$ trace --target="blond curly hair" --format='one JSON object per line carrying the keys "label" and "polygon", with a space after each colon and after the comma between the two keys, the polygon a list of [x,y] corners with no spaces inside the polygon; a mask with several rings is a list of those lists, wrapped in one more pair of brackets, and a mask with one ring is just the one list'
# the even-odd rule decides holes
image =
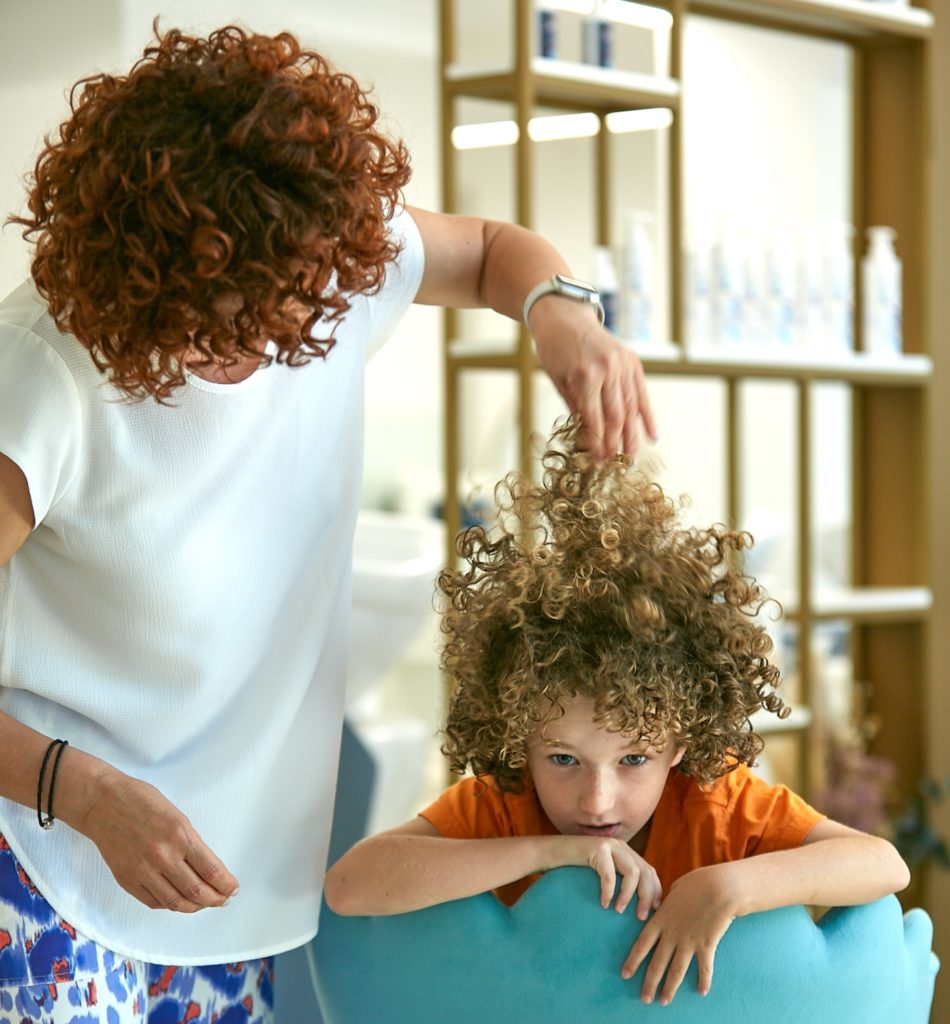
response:
{"label": "blond curly hair", "polygon": [[679,769],[705,784],[754,759],[764,746],[749,717],[762,708],[783,718],[790,712],[775,692],[780,672],[769,660],[773,642],[757,616],[769,598],[754,580],[742,574],[738,555],[753,542],[749,534],[716,525],[701,530],[684,524],[681,507],[621,455],[598,464],[576,448],[578,426],[570,420],[555,430],[543,459],[542,484],[512,473],[495,488],[500,517],[493,532],[474,526],[460,535],[456,548],[466,567],[440,573],[438,587],[444,597],[442,667],[454,685],[442,745],[454,772],[493,776],[500,789],[518,793],[524,786],[527,741],[537,726],[561,716],[565,703],[578,696],[593,698],[597,724],[661,746],[670,737],[686,748]]}

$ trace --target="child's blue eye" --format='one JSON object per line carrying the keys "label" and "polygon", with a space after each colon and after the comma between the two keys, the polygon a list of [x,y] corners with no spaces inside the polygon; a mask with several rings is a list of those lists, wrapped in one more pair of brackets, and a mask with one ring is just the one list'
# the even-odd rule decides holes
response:
{"label": "child's blue eye", "polygon": [[550,756],[550,760],[556,765],[561,766],[569,766],[575,764],[576,760],[572,755],[564,754],[555,754]]}
{"label": "child's blue eye", "polygon": [[644,764],[647,759],[645,755],[639,754],[630,754],[623,757],[621,763],[622,765],[637,767]]}

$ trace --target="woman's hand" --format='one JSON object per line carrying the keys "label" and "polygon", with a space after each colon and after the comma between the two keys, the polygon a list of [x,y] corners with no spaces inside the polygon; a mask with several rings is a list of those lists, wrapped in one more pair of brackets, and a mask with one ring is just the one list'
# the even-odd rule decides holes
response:
{"label": "woman's hand", "polygon": [[[551,293],[538,299],[531,307],[528,326],[534,338],[539,361],[583,428],[582,441],[595,460],[602,461],[621,451],[636,456],[641,421],[646,435],[656,441],[657,430],[639,357],[600,325],[593,307]],[[566,262],[547,240],[517,225],[409,208],[422,237],[426,255],[424,273],[415,301],[457,308],[490,307],[520,323],[525,298],[534,286],[555,273],[572,274]]]}
{"label": "woman's hand", "polygon": [[699,994],[707,995],[711,988],[715,952],[721,939],[736,916],[734,894],[730,883],[729,863],[695,869],[676,881],[652,918],[645,925],[622,966],[621,975],[629,980],[653,949],[641,991],[643,1003],[651,1003],[665,975],[659,1001],[663,1006],[673,999],[693,957],[697,957]]}
{"label": "woman's hand", "polygon": [[546,296],[532,307],[531,324],[539,360],[572,412],[579,417],[583,429],[582,442],[595,459],[602,460],[611,457],[619,450],[635,457],[638,451],[640,422],[649,438],[656,441],[657,429],[646,387],[644,372],[638,356],[600,325],[591,309],[557,296]]}
{"label": "woman's hand", "polygon": [[609,907],[615,891],[617,874],[623,876],[614,906],[618,913],[623,913],[637,895],[637,917],[645,921],[650,911],[660,905],[662,890],[656,871],[628,845],[616,839],[568,835],[557,836],[557,866],[577,865],[588,866],[598,873],[601,885],[601,904],[605,909]]}
{"label": "woman's hand", "polygon": [[205,908],[223,906],[238,890],[238,881],[203,841],[185,815],[151,785],[111,769],[97,781],[95,797],[76,825],[77,829],[93,841],[120,886],[150,908],[192,913]]}

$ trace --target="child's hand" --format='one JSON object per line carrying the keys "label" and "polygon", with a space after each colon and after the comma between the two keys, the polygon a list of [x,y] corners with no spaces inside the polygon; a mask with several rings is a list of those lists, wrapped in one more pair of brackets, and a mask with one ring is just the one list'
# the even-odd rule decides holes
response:
{"label": "child's hand", "polygon": [[623,877],[614,906],[618,914],[625,911],[635,895],[638,896],[637,917],[645,921],[650,911],[659,907],[662,894],[662,889],[656,870],[625,843],[618,839],[565,835],[560,837],[564,844],[565,857],[561,864],[587,865],[597,872],[601,883],[601,905],[605,908],[609,907],[616,887],[616,877],[618,873]]}
{"label": "child's hand", "polygon": [[652,949],[653,953],[645,975],[640,997],[644,1003],[652,1003],[665,972],[666,978],[659,996],[660,1005],[671,1002],[695,954],[698,967],[698,990],[701,995],[708,994],[712,983],[714,955],[719,942],[736,916],[734,894],[728,863],[696,869],[677,880],[653,917],[643,928],[623,965],[621,973],[624,978],[631,978]]}

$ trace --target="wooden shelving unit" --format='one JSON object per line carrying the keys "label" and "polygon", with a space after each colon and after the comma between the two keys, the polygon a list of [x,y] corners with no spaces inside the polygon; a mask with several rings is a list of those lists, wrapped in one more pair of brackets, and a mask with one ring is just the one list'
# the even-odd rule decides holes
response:
{"label": "wooden shelving unit", "polygon": [[[950,717],[950,618],[950,288],[945,281],[950,255],[950,15],[936,0],[914,0],[911,8],[854,0],[647,0],[672,15],[670,78],[628,78],[587,68],[542,66],[532,53],[530,0],[510,0],[515,55],[505,69],[463,69],[455,65],[454,6],[462,0],[440,0],[443,131],[443,198],[446,211],[458,209],[456,154],[449,140],[459,102],[469,97],[503,98],[513,105],[520,132],[515,155],[516,220],[529,227],[535,222],[530,183],[536,159],[526,128],[536,110],[591,111],[601,117],[613,110],[663,106],[674,113],[669,152],[668,263],[670,341],[640,353],[649,378],[701,378],[724,382],[729,440],[723,453],[728,481],[729,515],[741,523],[738,391],[746,380],[788,381],[798,397],[798,576],[780,599],[803,652],[816,632],[833,619],[851,624],[854,677],[867,684],[871,710],[881,723],[874,750],[899,765],[901,789],[910,793],[921,777],[945,778],[950,772],[950,748],[945,735]],[[863,355],[859,316],[856,354],[830,362],[780,352],[708,350],[685,334],[682,111],[683,31],[688,16],[696,14],[842,43],[853,53],[852,220],[858,240],[870,223],[892,224],[898,230],[904,269],[904,359],[884,363]],[[814,385],[839,381],[852,392],[852,586],[823,592],[813,579],[810,514],[814,483],[810,444]],[[518,415],[512,426],[522,458],[530,459],[534,404],[531,380],[537,365],[526,329],[507,345],[460,335],[458,314],[448,313],[445,323],[445,482],[449,539],[459,527],[459,383],[471,371],[491,371],[518,379]],[[946,964],[950,953],[950,873],[933,871],[909,898],[928,907],[935,922],[935,949]],[[609,136],[602,130],[595,143],[597,243],[609,242]],[[800,657],[802,704],[781,728],[800,740],[803,769],[814,721],[809,703],[815,687],[810,657]],[[933,1020],[950,1019],[950,980],[938,975]],[[950,807],[936,807],[933,825],[950,835]],[[856,279],[856,306],[861,309],[861,281]]]}
{"label": "wooden shelving unit", "polygon": [[[514,45],[512,65],[501,69],[466,69],[455,62],[454,0],[440,0],[443,119],[443,197],[446,211],[458,211],[456,153],[450,141],[458,100],[474,97],[508,101],[514,108],[519,131],[515,157],[516,217],[521,224],[532,227],[534,151],[526,126],[538,108],[592,112],[602,119],[613,110],[664,107],[673,112],[669,157],[668,266],[671,342],[640,352],[648,377],[689,376],[722,380],[726,387],[728,516],[741,526],[739,442],[743,434],[737,392],[743,380],[788,380],[796,390],[798,433],[798,566],[785,616],[796,625],[800,652],[808,652],[816,624],[840,619],[850,623],[855,678],[868,682],[874,711],[883,723],[876,750],[900,764],[903,787],[909,791],[926,771],[922,734],[933,598],[929,559],[931,528],[927,513],[932,467],[928,420],[935,345],[926,310],[933,273],[927,250],[930,200],[928,69],[934,59],[935,18],[928,6],[891,7],[866,0],[671,0],[653,3],[671,14],[671,75],[659,78],[548,61],[532,56],[532,2],[510,0]],[[687,337],[683,309],[684,275],[682,95],[683,27],[693,13],[847,44],[853,52],[852,221],[859,241],[870,223],[897,227],[904,264],[904,358],[876,360],[861,352],[860,315],[856,314],[857,352],[827,360],[767,349],[724,351]],[[810,513],[814,485],[811,448],[812,384],[839,381],[851,390],[853,413],[852,489],[854,510],[851,588],[831,594],[817,592],[813,579],[813,542]],[[509,345],[460,337],[458,315],[449,311],[445,322],[446,502],[449,538],[459,528],[459,381],[468,370],[490,370],[517,374],[519,450],[529,460],[534,411],[531,378],[538,365],[525,327]],[[610,136],[602,129],[595,141],[596,243],[610,244]],[[789,727],[806,741],[812,724],[813,658],[799,656],[801,714]],[[856,309],[861,309],[861,281],[856,273]]]}

